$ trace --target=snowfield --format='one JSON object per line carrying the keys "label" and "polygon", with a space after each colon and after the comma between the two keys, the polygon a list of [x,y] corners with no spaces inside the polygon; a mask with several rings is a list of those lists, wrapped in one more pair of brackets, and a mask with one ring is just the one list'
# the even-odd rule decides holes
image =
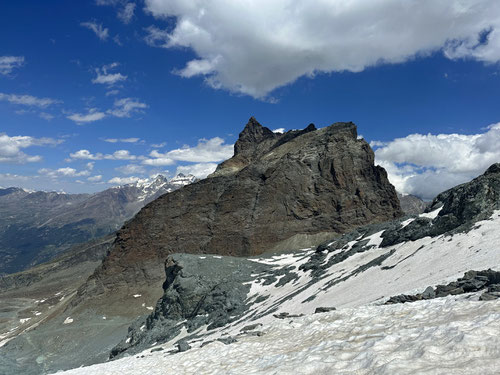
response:
{"label": "snowfield", "polygon": [[[467,270],[498,269],[500,262],[500,211],[495,211],[490,219],[478,222],[469,232],[429,237],[381,248],[381,231],[361,238],[327,254],[322,264],[343,252],[347,252],[360,241],[365,241],[370,250],[353,254],[325,269],[325,273],[313,282],[311,272],[300,269],[315,251],[311,249],[265,258],[248,259],[255,262],[267,264],[276,269],[286,268],[297,277],[292,281],[280,285],[281,275],[274,283],[266,284],[264,274],[255,274],[247,297],[247,301],[256,301],[260,297],[268,297],[254,304],[242,317],[225,326],[209,331],[202,327],[194,333],[203,334],[203,339],[189,339],[190,350],[178,353],[174,343],[189,336],[185,331],[165,344],[153,346],[140,354],[105,363],[63,372],[70,375],[116,374],[354,374],[500,374],[500,301],[478,301],[479,293],[462,295],[404,304],[380,305],[390,297],[396,294],[421,292],[429,285],[445,284],[462,276]],[[316,307],[334,307],[337,311],[314,314]],[[274,315],[282,313],[301,314],[305,316],[279,319]],[[235,337],[237,342],[227,345],[213,339]],[[357,271],[382,256],[384,261]],[[251,324],[257,326],[242,333]]]}
{"label": "snowfield", "polygon": [[276,319],[270,324],[258,329],[263,332],[263,336],[240,336],[237,342],[229,345],[217,342],[176,354],[146,351],[139,355],[93,366],[65,371],[65,375],[104,375],[209,374],[405,374],[498,374],[500,367],[500,301],[477,302],[477,295],[462,295],[404,304],[347,308],[327,313],[313,314],[298,318]]}

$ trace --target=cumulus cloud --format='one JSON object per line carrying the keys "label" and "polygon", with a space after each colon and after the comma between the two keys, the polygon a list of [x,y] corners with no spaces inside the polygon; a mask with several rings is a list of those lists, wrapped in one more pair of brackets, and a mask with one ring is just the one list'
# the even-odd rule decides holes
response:
{"label": "cumulus cloud", "polygon": [[87,180],[91,182],[98,182],[102,180],[102,175],[96,175],[94,176],[88,177]]}
{"label": "cumulus cloud", "polygon": [[61,168],[54,170],[55,169],[43,168],[38,170],[38,173],[41,175],[47,176],[51,178],[64,177],[70,177],[89,176],[91,171],[85,170],[78,172],[76,169],[68,167],[63,167],[65,168]]}
{"label": "cumulus cloud", "polygon": [[162,156],[161,154],[155,151],[154,151],[149,155],[153,157],[154,158],[150,158],[144,159],[142,163],[145,165],[160,167],[161,166],[165,166],[175,164],[174,160],[170,158]]}
{"label": "cumulus cloud", "polygon": [[94,154],[89,151],[90,150],[82,149],[70,154],[70,160],[135,160],[139,157],[131,154],[128,150],[118,150],[111,154],[106,154],[98,153]]}
{"label": "cumulus cloud", "polygon": [[7,76],[11,74],[14,69],[22,67],[24,65],[25,59],[23,56],[0,56],[0,75],[2,75]]}
{"label": "cumulus cloud", "polygon": [[119,150],[110,155],[105,155],[104,159],[117,160],[133,160],[137,159],[137,156],[133,155],[132,156],[128,150]]}
{"label": "cumulus cloud", "polygon": [[38,155],[29,155],[23,152],[22,150],[29,147],[38,146],[53,146],[62,143],[62,141],[51,138],[36,138],[28,136],[13,136],[11,137],[6,134],[0,133],[0,163],[9,163],[22,164],[30,162],[37,162],[42,160],[42,157]]}
{"label": "cumulus cloud", "polygon": [[136,99],[130,98],[124,98],[122,99],[115,100],[113,108],[107,111],[107,113],[113,116],[120,118],[126,118],[130,117],[134,113],[138,113],[143,112],[141,111],[149,106],[146,104],[141,102]]}
{"label": "cumulus cloud", "polygon": [[149,180],[140,178],[140,177],[131,176],[129,177],[115,177],[109,180],[108,181],[109,184],[118,185],[122,185],[134,183],[139,182],[146,182]]}
{"label": "cumulus cloud", "polygon": [[80,23],[81,26],[86,28],[92,31],[96,34],[99,39],[105,41],[109,36],[109,30],[108,28],[104,28],[102,24],[98,24],[97,22],[93,21],[87,21],[89,22],[84,22]]}
{"label": "cumulus cloud", "polygon": [[111,116],[119,118],[130,118],[133,114],[142,113],[144,109],[148,108],[147,104],[143,103],[136,99],[130,98],[122,98],[114,101],[113,107],[105,112],[100,111],[96,108],[92,108],[88,109],[87,113],[74,113],[70,115],[66,117],[80,125],[101,120],[108,116]]}
{"label": "cumulus cloud", "polygon": [[164,29],[152,26],[147,29],[146,41],[151,45],[166,48],[188,47],[198,56],[176,72],[185,77],[202,76],[210,86],[250,95],[257,98],[264,98],[275,89],[293,82],[301,76],[312,77],[319,73],[350,71],[359,72],[368,67],[383,63],[399,63],[440,50],[449,59],[470,58],[489,63],[497,63],[500,58],[500,2],[488,0],[430,0],[412,1],[390,0],[355,0],[342,2],[337,0],[307,1],[283,0],[228,1],[222,0],[145,0],[146,10],[159,19],[176,19],[175,27]]}
{"label": "cumulus cloud", "polygon": [[219,162],[230,158],[233,154],[234,146],[225,144],[223,138],[215,137],[210,139],[200,139],[195,147],[191,147],[186,145],[181,148],[172,150],[165,153],[161,153],[154,149],[150,154],[151,159],[145,159],[142,164],[160,166],[173,164],[176,161],[193,162],[198,163]]}
{"label": "cumulus cloud", "polygon": [[75,113],[67,116],[67,118],[75,122],[80,125],[97,121],[103,119],[107,115],[96,108],[90,108],[86,114],[84,113]]}
{"label": "cumulus cloud", "polygon": [[79,150],[74,153],[70,153],[70,159],[89,160],[102,160],[104,155],[101,153],[93,154],[88,150],[84,149],[80,149],[82,150]]}
{"label": "cumulus cloud", "polygon": [[197,163],[192,165],[178,166],[175,174],[181,173],[186,174],[191,174],[198,178],[204,178],[208,175],[214,172],[217,166],[217,163]]}
{"label": "cumulus cloud", "polygon": [[114,169],[123,174],[128,175],[138,174],[142,174],[146,173],[146,169],[143,166],[135,164],[130,164],[123,166]]}
{"label": "cumulus cloud", "polygon": [[100,68],[97,68],[95,71],[97,75],[92,81],[92,83],[97,84],[104,84],[110,86],[114,85],[118,82],[125,81],[128,77],[119,73],[112,73],[108,71],[112,70],[120,65],[116,62],[111,64],[105,65]]}
{"label": "cumulus cloud", "polygon": [[371,146],[375,148],[376,162],[387,170],[390,180],[399,192],[413,194],[425,199],[432,199],[439,193],[458,184],[468,181],[481,174],[492,164],[500,161],[500,123],[489,126],[486,132],[472,135],[456,134],[442,134],[434,135],[412,134],[404,138],[399,138],[389,142],[372,142]]}
{"label": "cumulus cloud", "polygon": [[46,108],[52,105],[62,103],[62,101],[49,98],[39,98],[29,95],[20,95],[0,93],[0,101],[6,101],[13,104],[27,106],[31,107]]}

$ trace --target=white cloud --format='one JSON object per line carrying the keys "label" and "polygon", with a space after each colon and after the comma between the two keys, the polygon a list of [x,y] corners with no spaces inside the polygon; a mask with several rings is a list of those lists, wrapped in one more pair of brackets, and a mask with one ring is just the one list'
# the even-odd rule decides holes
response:
{"label": "white cloud", "polygon": [[134,183],[139,182],[145,182],[148,180],[146,179],[142,179],[138,177],[132,176],[128,177],[115,177],[109,180],[108,183],[116,185],[122,185]]}
{"label": "white cloud", "polygon": [[133,160],[137,159],[137,156],[133,155],[132,156],[128,150],[117,150],[119,151],[115,151],[113,154],[104,156],[105,159],[116,160]]}
{"label": "white cloud", "polygon": [[[471,58],[488,63],[497,63],[500,58],[500,2],[489,0],[427,0],[413,1],[391,0],[356,0],[346,1],[332,0],[310,1],[282,0],[227,1],[223,0],[145,0],[146,10],[159,19],[176,18],[175,28],[162,30],[154,26],[147,28],[146,41],[151,45],[167,48],[188,47],[198,55],[177,72],[184,77],[203,76],[208,84],[215,88],[221,88],[259,98],[265,97],[276,88],[289,84],[303,76],[312,77],[319,73],[350,71],[357,72],[382,63],[399,63],[440,50],[449,59]],[[491,30],[485,40],[479,41],[485,30]]]}
{"label": "white cloud", "polygon": [[121,142],[126,143],[137,143],[141,141],[141,139],[139,138],[119,138],[121,139],[113,138],[109,138],[105,139],[102,139],[106,142],[111,143],[117,143]]}
{"label": "white cloud", "polygon": [[43,168],[38,170],[39,175],[44,175],[52,178],[63,177],[70,177],[89,176],[91,171],[85,170],[78,172],[76,169],[68,167],[63,167],[65,168],[60,168],[55,170],[47,168]]}
{"label": "white cloud", "polygon": [[158,157],[155,157],[150,159],[146,159],[141,162],[145,165],[154,166],[158,167],[161,166],[165,166],[175,164],[174,160],[169,158],[160,156],[158,154]]}
{"label": "white cloud", "polygon": [[439,193],[460,183],[466,182],[481,174],[492,164],[500,161],[500,124],[496,124],[489,127],[486,132],[472,135],[456,134],[447,134],[431,135],[414,134],[388,142],[371,142],[372,147],[380,146],[375,150],[376,162],[387,170],[390,180],[399,192],[417,195],[425,199],[432,199]]}
{"label": "white cloud", "polygon": [[87,113],[75,113],[67,116],[67,118],[75,122],[80,125],[83,124],[97,121],[109,116],[121,118],[129,118],[135,113],[142,113],[144,109],[148,108],[148,105],[137,100],[137,99],[128,98],[116,99],[113,107],[105,112],[100,111],[96,108],[90,108]]}
{"label": "white cloud", "polygon": [[39,112],[39,117],[47,121],[49,121],[53,119],[54,117],[53,115],[45,112],[41,112],[40,114]]}
{"label": "white cloud", "polygon": [[105,113],[101,112],[97,109],[96,108],[92,108],[87,111],[89,112],[85,114],[75,113],[66,117],[80,125],[83,124],[97,121],[102,119],[107,116],[106,115]]}
{"label": "white cloud", "polygon": [[128,175],[138,174],[142,174],[146,173],[146,169],[143,166],[135,164],[130,164],[123,166],[114,169],[123,174]]}
{"label": "white cloud", "polygon": [[42,158],[38,155],[28,155],[21,150],[33,146],[53,146],[62,143],[62,141],[51,138],[36,138],[28,136],[13,136],[11,137],[5,134],[0,133],[0,163],[12,163],[21,164],[29,162],[39,162]]}
{"label": "white cloud", "polygon": [[104,155],[100,153],[94,154],[90,153],[90,151],[85,149],[81,149],[74,153],[70,153],[70,158],[72,159],[87,160],[102,160],[104,156]]}
{"label": "white cloud", "polygon": [[230,158],[233,154],[234,146],[225,144],[223,138],[215,137],[210,139],[200,139],[195,147],[191,147],[186,145],[181,148],[172,150],[165,153],[161,153],[154,149],[150,154],[151,159],[147,159],[143,161],[143,164],[160,166],[163,165],[169,165],[176,161],[180,161],[200,163],[219,162]]}
{"label": "white cloud", "polygon": [[120,93],[119,90],[114,89],[112,90],[107,91],[105,95],[107,96],[111,96],[118,95]]}
{"label": "white cloud", "polygon": [[88,177],[87,180],[93,182],[98,182],[102,180],[102,175],[96,175],[94,176]]}
{"label": "white cloud", "polygon": [[124,98],[122,99],[115,100],[113,108],[107,111],[107,113],[113,116],[120,118],[125,118],[131,117],[132,113],[142,112],[142,110],[148,107],[148,104],[142,103],[135,99],[129,98]]}
{"label": "white cloud", "polygon": [[217,164],[215,163],[199,163],[190,165],[182,166],[178,166],[175,174],[182,173],[186,175],[191,174],[199,178],[204,178],[211,173],[215,171]]}
{"label": "white cloud", "polygon": [[46,108],[52,105],[62,103],[61,101],[49,98],[39,98],[29,95],[20,95],[0,93],[0,101],[7,101],[13,104],[33,107]]}
{"label": "white cloud", "polygon": [[285,132],[285,128],[280,128],[272,130],[274,134],[275,133],[283,133]]}
{"label": "white cloud", "polygon": [[92,80],[92,83],[97,84],[103,84],[111,86],[118,82],[125,81],[128,77],[119,73],[110,73],[109,71],[120,65],[116,63],[109,64],[95,70],[97,75],[97,77]]}
{"label": "white cloud", "polygon": [[80,23],[81,26],[87,28],[95,33],[99,39],[104,41],[105,40],[109,37],[109,32],[108,28],[104,28],[102,24],[99,24],[94,21],[90,21],[88,22],[84,22]]}
{"label": "white cloud", "polygon": [[114,6],[119,8],[117,13],[117,17],[124,23],[126,24],[130,23],[131,19],[133,18],[136,5],[134,2],[130,2],[126,0],[96,0],[96,4],[102,6]]}
{"label": "white cloud", "polygon": [[156,148],[161,148],[165,146],[166,144],[166,142],[161,142],[163,143],[153,144],[152,143],[151,147]]}
{"label": "white cloud", "polygon": [[25,59],[23,56],[0,56],[0,75],[2,75],[6,76],[10,74],[11,74],[14,69],[22,67],[24,65]]}
{"label": "white cloud", "polygon": [[93,154],[88,150],[82,149],[70,154],[70,160],[135,160],[139,157],[133,155],[127,150],[118,150],[111,154],[105,154],[99,153]]}
{"label": "white cloud", "polygon": [[118,11],[117,17],[124,23],[127,24],[133,19],[136,4],[132,2],[128,3],[126,3],[122,9]]}

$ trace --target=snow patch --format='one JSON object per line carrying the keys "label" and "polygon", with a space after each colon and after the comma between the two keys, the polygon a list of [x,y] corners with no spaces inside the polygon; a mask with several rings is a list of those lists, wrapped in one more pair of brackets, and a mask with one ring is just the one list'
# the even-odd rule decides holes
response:
{"label": "snow patch", "polygon": [[443,207],[441,207],[437,209],[428,213],[423,213],[418,216],[424,218],[435,219],[438,215],[440,211],[441,211]]}

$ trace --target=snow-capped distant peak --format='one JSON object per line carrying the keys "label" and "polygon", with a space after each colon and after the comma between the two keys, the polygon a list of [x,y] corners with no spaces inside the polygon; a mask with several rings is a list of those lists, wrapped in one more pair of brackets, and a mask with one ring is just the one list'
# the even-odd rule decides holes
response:
{"label": "snow-capped distant peak", "polygon": [[196,181],[196,177],[195,176],[191,174],[185,175],[181,173],[179,173],[173,178],[168,182],[173,185],[180,186],[184,186],[192,183]]}

